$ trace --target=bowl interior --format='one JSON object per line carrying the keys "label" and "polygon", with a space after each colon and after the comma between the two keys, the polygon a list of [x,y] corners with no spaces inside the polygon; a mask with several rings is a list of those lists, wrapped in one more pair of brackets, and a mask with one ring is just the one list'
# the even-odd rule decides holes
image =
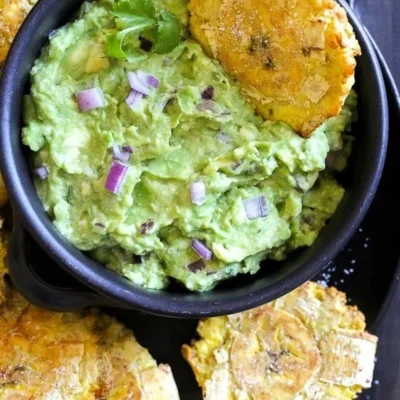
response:
{"label": "bowl interior", "polygon": [[167,291],[150,291],[139,288],[90,259],[66,241],[57,230],[45,212],[35,190],[27,160],[29,151],[20,143],[22,97],[29,89],[29,72],[38,56],[50,32],[68,21],[81,4],[83,0],[71,0],[64,2],[57,0],[42,0],[28,18],[18,35],[6,64],[0,90],[0,142],[3,153],[0,162],[15,210],[25,227],[52,258],[83,283],[108,297],[114,298],[137,309],[163,315],[200,317],[207,315],[226,314],[254,307],[283,295],[316,275],[343,247],[360,223],[367,210],[374,195],[383,167],[387,141],[387,110],[386,95],[381,73],[370,43],[361,26],[350,10],[349,15],[364,53],[358,60],[356,79],[356,89],[359,95],[359,120],[354,126],[353,131],[357,138],[349,167],[339,179],[346,189],[346,194],[338,209],[312,247],[296,252],[285,262],[277,263],[265,262],[257,275],[243,275],[218,285],[213,292],[199,294],[186,292],[177,284],[173,284]]}

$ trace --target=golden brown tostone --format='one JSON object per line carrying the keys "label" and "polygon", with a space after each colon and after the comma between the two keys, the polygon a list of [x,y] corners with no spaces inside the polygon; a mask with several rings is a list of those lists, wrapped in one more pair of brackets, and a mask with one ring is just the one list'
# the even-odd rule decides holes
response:
{"label": "golden brown tostone", "polygon": [[183,354],[191,366],[203,391],[203,398],[207,400],[346,400],[355,399],[360,391],[371,386],[377,341],[376,337],[365,332],[365,322],[363,314],[353,307],[347,305],[345,295],[334,288],[326,288],[311,282],[309,282],[289,294],[269,304],[250,311],[229,316],[213,318],[200,322],[198,328],[200,339],[182,347]]}
{"label": "golden brown tostone", "polygon": [[21,24],[26,16],[37,0],[0,0],[0,65],[2,64],[8,52],[10,46]]}
{"label": "golden brown tostone", "polygon": [[302,137],[307,137],[328,118],[338,115],[353,84],[356,64],[355,56],[360,55],[360,48],[345,12],[334,0],[191,0],[189,6],[191,13],[191,29],[194,36],[201,44],[209,56],[216,58],[230,75],[239,82],[258,112],[264,119],[285,121]]}

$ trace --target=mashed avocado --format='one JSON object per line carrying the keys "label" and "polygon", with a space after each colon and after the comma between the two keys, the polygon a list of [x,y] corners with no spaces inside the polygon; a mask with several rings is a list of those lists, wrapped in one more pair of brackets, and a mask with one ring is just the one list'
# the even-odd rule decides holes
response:
{"label": "mashed avocado", "polygon": [[[108,30],[115,28],[115,19],[110,11],[113,0],[102,0],[85,6],[76,20],[55,33],[33,68],[31,92],[26,98],[23,141],[33,152],[33,167],[47,166],[47,179],[36,179],[37,190],[45,208],[62,234],[77,247],[90,253],[95,259],[139,285],[149,288],[165,288],[173,277],[191,290],[202,291],[211,289],[220,281],[241,273],[257,273],[263,259],[283,260],[293,249],[312,244],[342,198],[344,191],[329,171],[344,169],[353,138],[348,134],[357,97],[351,93],[340,115],[329,120],[308,139],[299,138],[285,123],[266,121],[257,116],[235,82],[230,79],[219,64],[206,56],[200,46],[189,38],[168,54],[141,51],[140,57],[127,61],[107,57],[104,40]],[[134,148],[126,177],[118,195],[106,190],[105,183],[112,164],[112,148],[115,144]],[[141,100],[134,111],[124,101],[130,91],[127,73],[141,70],[158,78],[161,86]],[[91,87],[101,88],[105,98],[104,107],[85,112],[79,110],[75,93]],[[187,21],[186,1],[159,0],[156,7],[166,7],[183,21]],[[250,220],[243,204],[260,198],[265,200],[267,215]],[[200,181],[207,191],[202,205],[192,204],[191,185]],[[192,239],[198,239],[213,252],[212,260],[204,261],[192,247]],[[208,87],[213,89],[213,101],[201,99]],[[137,40],[131,39],[130,45],[138,47]],[[327,159],[331,168],[325,170]]]}

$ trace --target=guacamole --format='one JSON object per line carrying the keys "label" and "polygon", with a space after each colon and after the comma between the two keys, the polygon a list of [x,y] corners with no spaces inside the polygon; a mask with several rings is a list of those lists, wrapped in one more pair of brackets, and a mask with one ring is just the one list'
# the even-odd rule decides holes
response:
{"label": "guacamole", "polygon": [[[77,19],[51,35],[49,44],[33,67],[31,90],[25,101],[25,124],[22,141],[32,150],[33,169],[45,168],[47,172],[35,178],[36,187],[44,206],[60,232],[73,244],[101,263],[138,285],[154,289],[164,289],[173,278],[195,292],[210,290],[220,281],[244,273],[256,274],[263,259],[283,260],[292,250],[312,244],[341,201],[344,190],[332,175],[345,168],[353,140],[349,132],[357,102],[355,93],[351,93],[340,115],[327,121],[308,140],[298,136],[285,123],[265,121],[257,115],[236,83],[230,79],[219,64],[206,56],[202,49],[183,28],[185,39],[169,53],[161,54],[149,49],[142,50],[136,37],[127,38],[127,46],[134,47],[137,55],[128,61],[107,56],[106,35],[117,25],[111,10],[113,0],[85,4]],[[125,100],[131,91],[128,75],[140,71],[157,79],[159,84],[132,107]],[[132,153],[128,160],[118,162],[125,175],[114,192],[105,188],[115,161],[115,147],[129,148]],[[93,87],[104,94],[103,106],[86,111],[79,109],[76,94]],[[157,9],[166,8],[177,16],[183,24],[187,23],[187,1],[159,0],[155,2]]]}

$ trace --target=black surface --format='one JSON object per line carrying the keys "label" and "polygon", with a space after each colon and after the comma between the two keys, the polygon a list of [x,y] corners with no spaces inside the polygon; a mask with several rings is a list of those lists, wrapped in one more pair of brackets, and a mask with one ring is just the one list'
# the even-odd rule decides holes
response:
{"label": "black surface", "polygon": [[[72,10],[81,0],[62,2],[51,0],[41,0],[30,15],[17,36],[4,69],[0,94],[0,125],[3,156],[1,163],[3,175],[7,184],[17,218],[49,255],[65,269],[86,285],[97,290],[105,296],[136,309],[162,315],[190,317],[232,313],[260,305],[286,293],[314,276],[337,254],[358,226],[368,208],[376,189],[385,156],[387,127],[387,107],[385,90],[379,66],[370,43],[357,20],[352,21],[364,54],[358,59],[357,78],[357,89],[360,99],[359,110],[362,116],[353,131],[363,140],[358,140],[348,168],[342,180],[346,188],[346,194],[338,209],[313,246],[302,251],[273,269],[273,264],[265,265],[256,276],[243,276],[218,286],[214,291],[203,294],[193,294],[179,290],[177,285],[170,287],[168,291],[148,291],[134,286],[124,279],[91,260],[67,242],[59,233],[43,209],[31,179],[29,167],[19,139],[20,120],[14,117],[20,113],[22,95],[27,86],[28,72],[49,32],[63,22],[70,15]],[[82,291],[70,294],[76,299],[66,297],[66,290],[60,291],[57,296],[54,287],[41,294],[42,285],[37,287],[26,272],[27,264],[24,257],[18,257],[19,248],[11,247],[10,270],[16,284],[33,303],[60,310],[65,299],[65,309],[71,310],[84,295]],[[51,290],[54,301],[47,302]],[[11,240],[12,245],[18,244],[18,240]],[[93,293],[88,293],[89,298],[94,298]],[[95,304],[99,303],[101,299],[96,299]]]}
{"label": "black surface", "polygon": [[[378,350],[374,386],[361,399],[368,400],[400,400],[400,394],[400,289],[399,284],[388,310],[377,331],[380,340]],[[400,85],[400,0],[355,0],[354,3],[357,13],[367,27],[377,43],[388,64],[398,85]],[[395,214],[387,212],[385,208],[381,211],[381,218],[387,221],[386,232],[381,232],[383,236],[393,235],[399,239],[400,213],[399,209],[395,210]],[[400,149],[397,145],[397,154],[394,148],[393,153],[397,162],[393,161],[394,168],[390,171],[394,187],[392,192],[387,195],[393,195],[399,186],[399,153]],[[391,267],[386,264],[387,259],[382,259],[376,267],[384,271]],[[391,135],[399,136],[400,132],[399,123]],[[397,246],[397,252],[400,257],[399,240]],[[383,254],[385,248],[377,250]],[[400,276],[396,276],[396,281],[399,282]],[[370,296],[374,295],[371,290]],[[400,104],[398,111],[400,115]]]}

